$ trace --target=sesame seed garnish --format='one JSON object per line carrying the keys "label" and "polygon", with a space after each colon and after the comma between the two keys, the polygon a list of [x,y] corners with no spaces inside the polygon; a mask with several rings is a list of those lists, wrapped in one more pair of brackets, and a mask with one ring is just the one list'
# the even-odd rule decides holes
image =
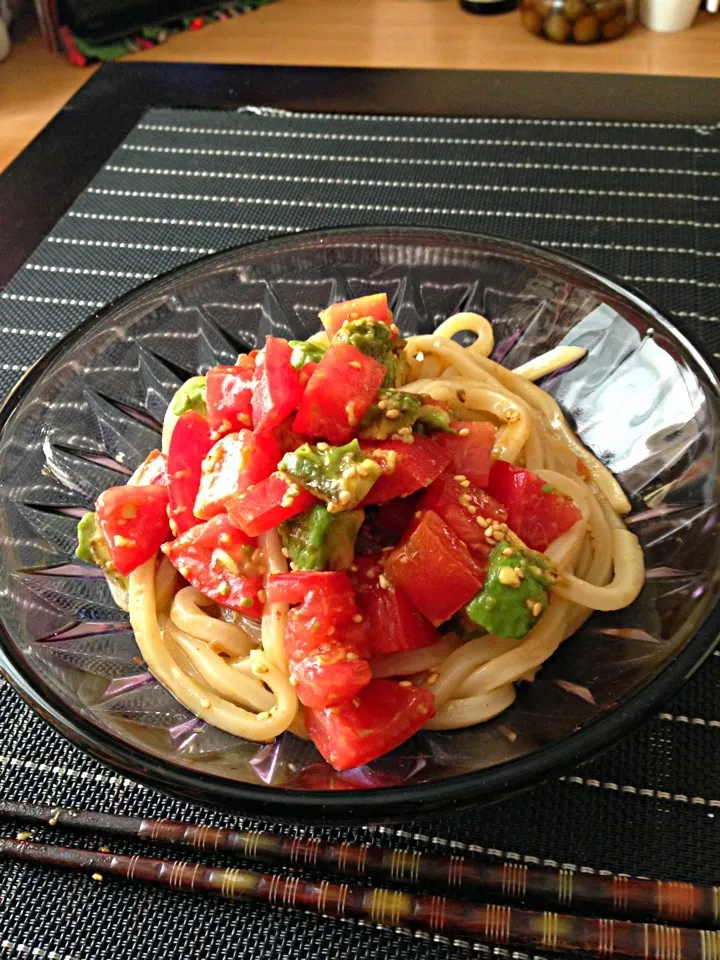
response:
{"label": "sesame seed garnish", "polygon": [[532,610],[533,616],[538,617],[542,612],[542,605],[540,602],[536,602],[534,605]]}
{"label": "sesame seed garnish", "polygon": [[266,602],[266,592],[264,589],[260,589],[257,594],[258,601],[263,604]]}
{"label": "sesame seed garnish", "polygon": [[520,581],[513,569],[509,567],[501,567],[498,574],[498,578],[501,584],[507,586],[516,588],[520,586]]}
{"label": "sesame seed garnish", "polygon": [[32,839],[32,834],[27,831],[22,831],[16,834],[16,839],[19,841],[26,841]]}
{"label": "sesame seed garnish", "polygon": [[294,687],[298,686],[298,681],[296,677],[294,676],[290,676],[289,681],[290,685]]}
{"label": "sesame seed garnish", "polygon": [[355,661],[359,659],[359,655],[356,653],[352,652],[348,652],[346,655],[346,660],[349,661]]}
{"label": "sesame seed garnish", "polygon": [[461,480],[460,484],[463,488],[467,488],[470,487],[471,483],[469,480],[466,479],[462,481]]}
{"label": "sesame seed garnish", "polygon": [[515,551],[512,547],[506,547],[502,552],[503,556],[508,558],[513,556]]}
{"label": "sesame seed garnish", "polygon": [[427,715],[429,711],[427,707],[426,706],[421,704],[417,708],[417,712],[421,715]]}
{"label": "sesame seed garnish", "polygon": [[50,826],[56,826],[59,820],[55,817],[51,817],[48,822]]}
{"label": "sesame seed garnish", "polygon": [[282,554],[287,560],[289,558],[289,554],[288,549],[284,547],[280,549]]}
{"label": "sesame seed garnish", "polygon": [[353,564],[350,567],[351,572],[357,572],[357,565]]}
{"label": "sesame seed garnish", "polygon": [[363,617],[360,613],[353,615],[352,620],[355,623],[359,623],[363,622]]}
{"label": "sesame seed garnish", "polygon": [[459,430],[458,435],[461,437],[465,437],[469,436],[470,430],[469,432],[469,428],[463,428]]}
{"label": "sesame seed garnish", "polygon": [[399,418],[401,414],[400,410],[396,409],[390,409],[385,412],[385,417],[388,419],[395,419]]}
{"label": "sesame seed garnish", "polygon": [[477,511],[477,509],[474,505],[470,504],[465,504],[465,508],[470,515],[475,515]]}
{"label": "sesame seed garnish", "polygon": [[433,686],[437,681],[440,675],[436,672],[432,672],[428,677],[426,682],[428,686]]}
{"label": "sesame seed garnish", "polygon": [[525,604],[527,608],[531,611],[533,611],[535,604],[532,599],[527,599],[525,600]]}
{"label": "sesame seed garnish", "polygon": [[262,711],[257,714],[257,719],[261,721],[267,720],[270,716],[269,712],[265,711]]}
{"label": "sesame seed garnish", "polygon": [[453,479],[458,482],[462,482],[466,480],[467,479],[465,475],[454,475]]}
{"label": "sesame seed garnish", "polygon": [[338,500],[341,504],[345,505],[351,501],[352,497],[351,493],[348,490],[342,489],[338,495]]}
{"label": "sesame seed garnish", "polygon": [[98,873],[93,873],[91,877],[93,880],[99,882],[103,881],[103,877],[102,874]]}
{"label": "sesame seed garnish", "polygon": [[379,574],[378,581],[382,589],[389,589],[390,584],[387,578],[384,574]]}
{"label": "sesame seed garnish", "polygon": [[524,574],[521,568],[522,567],[516,566],[514,569],[516,574],[520,580],[524,579]]}
{"label": "sesame seed garnish", "polygon": [[488,521],[484,518],[480,516],[479,516],[477,517],[476,518],[476,523],[480,526],[484,528],[488,528]]}
{"label": "sesame seed garnish", "polygon": [[356,476],[357,470],[355,466],[349,466],[343,471],[342,476],[345,479],[351,479]]}
{"label": "sesame seed garnish", "polygon": [[412,686],[412,682],[408,680],[403,680],[399,682],[399,686],[404,687],[408,687]]}
{"label": "sesame seed garnish", "polygon": [[360,706],[360,700],[356,697],[352,699],[352,705],[357,708]]}
{"label": "sesame seed garnish", "polygon": [[493,538],[497,542],[501,542],[504,538],[504,533],[498,529],[494,529],[492,533]]}
{"label": "sesame seed garnish", "polygon": [[385,410],[387,407],[387,401],[388,400],[383,399],[379,400],[377,405],[380,410]]}
{"label": "sesame seed garnish", "polygon": [[362,370],[362,364],[358,361],[350,361],[349,364],[350,367],[360,370]]}
{"label": "sesame seed garnish", "polygon": [[329,445],[325,442],[320,441],[322,442],[318,442],[316,446],[319,451],[325,451],[329,449]]}

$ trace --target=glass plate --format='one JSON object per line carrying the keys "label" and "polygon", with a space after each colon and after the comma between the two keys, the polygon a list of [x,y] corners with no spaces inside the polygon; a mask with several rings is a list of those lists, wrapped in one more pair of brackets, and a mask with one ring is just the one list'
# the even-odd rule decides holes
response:
{"label": "glass plate", "polygon": [[[719,617],[708,617],[718,596],[718,383],[701,357],[657,310],[607,277],[566,258],[492,237],[410,228],[361,228],[292,236],[215,255],[151,282],[91,318],[30,370],[6,402],[0,416],[1,668],[26,700],[73,741],[130,776],[190,800],[296,819],[403,819],[497,798],[596,752],[629,728],[673,691],[712,650]],[[264,343],[266,334],[303,339],[318,328],[317,312],[330,303],[375,291],[388,291],[402,333],[428,332],[458,309],[479,311],[493,321],[496,358],[511,368],[560,343],[587,346],[590,355],[580,365],[547,378],[542,385],[558,399],[582,439],[617,475],[634,504],[629,526],[641,539],[647,563],[647,583],[637,602],[622,611],[594,615],[546,664],[533,684],[521,684],[516,702],[494,721],[464,731],[421,733],[386,758],[340,776],[332,771],[311,745],[287,734],[271,744],[248,743],[206,725],[191,715],[145,671],[125,615],[114,606],[100,571],[74,559],[76,521],[105,487],[122,482],[158,443],[165,406],[181,381]]]}

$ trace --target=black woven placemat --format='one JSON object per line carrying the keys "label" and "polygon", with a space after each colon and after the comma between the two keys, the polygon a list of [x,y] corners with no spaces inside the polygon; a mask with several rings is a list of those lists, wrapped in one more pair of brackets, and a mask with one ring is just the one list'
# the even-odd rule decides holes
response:
{"label": "black woven placemat", "polygon": [[[30,363],[95,308],[156,274],[215,250],[296,230],[362,223],[425,224],[504,234],[573,254],[637,286],[668,311],[716,366],[720,357],[718,282],[720,211],[720,131],[674,124],[285,114],[276,111],[214,112],[151,110],[0,296],[0,390],[4,393]],[[557,780],[490,808],[420,824],[313,831],[425,849],[448,849],[593,871],[607,871],[708,883],[720,881],[720,657],[715,653],[663,712],[601,758]],[[0,864],[0,954],[67,960],[110,958],[338,957],[393,958],[460,957],[486,948],[286,911],[177,895],[149,888],[106,883],[22,865]],[[147,790],[82,755],[31,713],[8,687],[0,682],[0,779],[3,796],[154,816],[177,816],[235,825],[243,818],[208,814]],[[66,844],[82,841],[48,827],[47,832]]]}

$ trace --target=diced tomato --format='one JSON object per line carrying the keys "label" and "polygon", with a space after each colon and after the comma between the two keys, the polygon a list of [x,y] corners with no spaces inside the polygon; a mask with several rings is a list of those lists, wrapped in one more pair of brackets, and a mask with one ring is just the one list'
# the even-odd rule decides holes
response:
{"label": "diced tomato", "polygon": [[332,339],[345,322],[358,319],[370,318],[390,325],[392,321],[392,315],[389,309],[386,293],[378,293],[348,301],[334,304],[320,312],[319,316],[327,332],[328,338]]}
{"label": "diced tomato", "polygon": [[340,603],[346,606],[352,602],[354,597],[352,586],[346,572],[324,571],[297,571],[293,572],[273,575],[267,581],[267,595],[269,603],[286,602],[290,604],[298,604],[308,599],[310,595],[317,592],[326,597],[337,597]]}
{"label": "diced tomato", "polygon": [[281,424],[298,406],[302,393],[298,372],[291,364],[292,349],[286,339],[268,336],[264,349],[258,354],[252,396],[252,415],[254,428],[257,433],[269,433]]}
{"label": "diced tomato", "polygon": [[217,366],[209,370],[206,376],[206,401],[211,429],[217,435],[233,432],[239,429],[252,427],[252,410],[251,403],[255,363],[244,356],[238,365],[230,366]]}
{"label": "diced tomato", "polygon": [[366,660],[365,632],[363,626],[355,621],[360,619],[352,588],[346,572],[330,572],[301,571],[271,576],[266,587],[267,601],[297,604],[289,612],[284,642],[298,696],[303,705],[314,707],[326,706],[351,697],[371,680],[371,672]]}
{"label": "diced tomato", "polygon": [[137,486],[129,485],[108,488],[99,497],[96,504],[97,519],[102,533],[107,542],[113,563],[120,574],[127,575],[156,554],[160,547],[170,536],[167,511],[168,501],[168,487],[158,484]]}
{"label": "diced tomato", "polygon": [[[455,475],[463,475],[480,487],[487,487],[493,446],[497,429],[492,423],[481,421],[451,422],[452,427],[458,431],[456,434],[438,433],[434,438],[437,443],[451,453],[452,459],[450,468]],[[468,430],[468,434],[461,436],[459,431]]]}
{"label": "diced tomato", "polygon": [[296,682],[296,690],[298,697],[305,707],[318,708],[330,706],[352,697],[369,684],[372,678],[371,670],[367,660],[354,657],[348,660],[348,652],[343,644],[338,642],[330,642],[322,645],[318,652],[304,658],[292,666],[290,675]]}
{"label": "diced tomato", "polygon": [[581,517],[581,512],[569,498],[552,489],[552,485],[548,484],[529,470],[514,467],[505,461],[496,460],[491,469],[488,489],[507,509],[508,525],[529,548],[544,552],[550,543],[576,523]]}
{"label": "diced tomato", "polygon": [[179,417],[172,432],[167,458],[168,483],[171,525],[180,535],[201,520],[194,515],[194,507],[200,484],[202,465],[203,460],[213,444],[210,426],[207,420],[197,412],[191,410],[184,413]]}
{"label": "diced tomato", "polygon": [[127,484],[141,486],[155,484],[167,485],[167,478],[166,461],[165,457],[160,450],[155,449],[148,454],[147,458],[135,471],[129,480]]}
{"label": "diced tomato", "polygon": [[317,502],[315,497],[303,488],[297,486],[298,494],[290,495],[288,482],[278,473],[273,473],[264,480],[250,487],[247,491],[227,500],[225,505],[228,512],[236,524],[250,536],[257,536],[274,528],[285,520],[302,512]]}
{"label": "diced tomato", "polygon": [[294,430],[315,438],[324,438],[333,445],[340,445],[348,442],[353,436],[360,421],[375,398],[386,374],[385,366],[345,342],[331,345],[318,365],[306,387],[293,426]]}
{"label": "diced tomato", "polygon": [[307,361],[299,372],[299,380],[301,387],[303,390],[317,368],[319,364],[317,361]]}
{"label": "diced tomato", "polygon": [[332,708],[306,710],[305,717],[308,733],[324,758],[338,770],[344,770],[367,763],[394,749],[413,735],[435,714],[434,699],[430,690],[413,686],[401,686],[397,681],[381,679],[372,681],[352,699],[343,702]]}
{"label": "diced tomato", "polygon": [[[380,504],[401,497],[405,497],[428,486],[448,467],[452,454],[427,437],[416,435],[412,444],[407,444],[399,440],[373,441],[361,440],[360,445],[364,452],[380,463],[384,470],[391,471],[383,474],[374,484],[362,505]],[[373,451],[380,451],[376,456]]]}
{"label": "diced tomato", "polygon": [[395,499],[379,506],[370,519],[373,530],[379,541],[384,545],[394,545],[400,540],[412,521],[419,499],[422,494],[418,493],[402,498]]}
{"label": "diced tomato", "polygon": [[390,580],[405,591],[414,605],[436,626],[446,621],[478,593],[483,584],[483,574],[465,545],[435,512],[426,509],[413,526],[409,534],[396,549],[386,556],[385,567]]}
{"label": "diced tomato", "polygon": [[163,549],[171,562],[185,579],[204,594],[219,603],[252,618],[261,618],[263,605],[258,599],[258,592],[263,588],[263,578],[258,567],[252,565],[250,559],[256,547],[255,542],[235,527],[225,515],[219,515],[205,523],[196,525]]}
{"label": "diced tomato", "polygon": [[378,576],[385,570],[377,558],[364,557],[356,559],[355,565],[358,569],[351,576],[351,581],[355,589],[357,605],[364,619],[366,641],[370,656],[420,648],[438,643],[441,639],[437,629],[413,606],[403,589],[385,580],[386,586],[382,586]]}
{"label": "diced tomato", "polygon": [[424,492],[417,509],[434,511],[453,531],[465,544],[477,559],[483,564],[495,545],[495,541],[487,538],[485,532],[487,528],[477,522],[478,518],[507,522],[507,512],[501,504],[479,487],[467,480],[459,481],[451,474],[445,472]]}
{"label": "diced tomato", "polygon": [[586,483],[589,483],[591,479],[591,475],[589,469],[583,460],[577,457],[576,464],[576,470],[581,479]]}
{"label": "diced tomato", "polygon": [[[295,432],[292,428],[293,415],[292,415],[275,428],[272,434],[282,454],[293,451],[303,444],[309,442],[310,438],[305,435]],[[305,368],[300,371],[303,372]]]}
{"label": "diced tomato", "polygon": [[237,433],[226,435],[215,444],[203,461],[201,479],[194,510],[197,517],[207,519],[223,511],[227,500],[266,478],[275,471],[282,454],[273,436],[259,436],[246,429]]}

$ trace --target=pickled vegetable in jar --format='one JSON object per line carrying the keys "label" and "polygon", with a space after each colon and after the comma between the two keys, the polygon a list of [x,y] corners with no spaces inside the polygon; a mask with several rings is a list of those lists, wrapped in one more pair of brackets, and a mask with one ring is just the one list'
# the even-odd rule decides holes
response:
{"label": "pickled vegetable in jar", "polygon": [[554,42],[584,44],[614,40],[625,33],[633,18],[633,11],[629,0],[521,0],[520,5],[522,24],[531,32]]}

